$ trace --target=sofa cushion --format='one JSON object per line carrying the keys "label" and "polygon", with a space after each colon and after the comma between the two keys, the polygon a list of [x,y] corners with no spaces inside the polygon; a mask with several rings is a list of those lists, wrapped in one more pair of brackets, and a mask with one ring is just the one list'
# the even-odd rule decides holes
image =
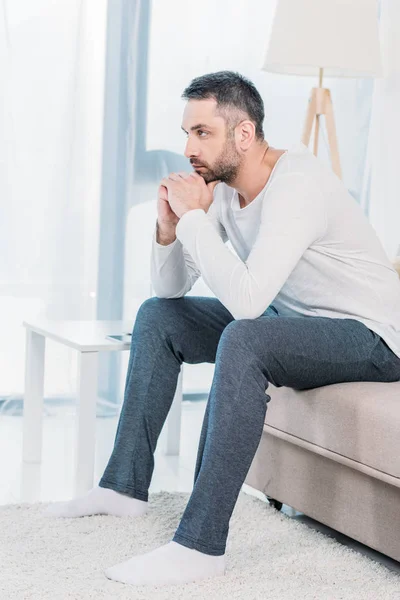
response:
{"label": "sofa cushion", "polygon": [[312,389],[299,391],[286,387],[275,387],[271,383],[265,393],[271,396],[264,422],[268,425],[395,477],[400,477],[400,454],[399,450],[400,430],[400,381],[391,383],[363,382],[339,383]]}

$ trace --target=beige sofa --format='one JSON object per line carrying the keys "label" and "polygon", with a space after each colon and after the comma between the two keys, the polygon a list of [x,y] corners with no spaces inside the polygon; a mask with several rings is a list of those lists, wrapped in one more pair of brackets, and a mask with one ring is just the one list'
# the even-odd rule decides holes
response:
{"label": "beige sofa", "polygon": [[359,382],[335,384],[309,390],[296,391],[290,388],[269,386],[268,391],[270,395],[263,434],[245,483],[265,493],[279,510],[282,502],[316,520],[393,558],[400,561],[400,382],[388,383]]}
{"label": "beige sofa", "polygon": [[[267,495],[271,504],[280,510],[283,503],[332,528],[400,562],[400,381],[392,383],[359,382],[341,383],[303,391],[270,385],[267,391],[270,396],[263,434],[245,483]],[[400,256],[393,263],[400,277]]]}

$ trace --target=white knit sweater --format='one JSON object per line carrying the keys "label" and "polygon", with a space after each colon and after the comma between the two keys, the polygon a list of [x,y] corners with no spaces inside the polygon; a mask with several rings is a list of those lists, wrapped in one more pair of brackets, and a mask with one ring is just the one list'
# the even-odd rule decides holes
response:
{"label": "white knit sweater", "polygon": [[[199,275],[235,319],[258,318],[272,303],[281,316],[319,316],[357,319],[381,336],[400,358],[400,281],[374,230],[358,204],[333,172],[316,158],[304,144],[297,144],[279,158],[264,188],[256,198],[244,208],[240,208],[238,194],[234,189],[222,183],[215,186],[213,202],[207,213],[200,209],[190,211],[181,218],[176,229],[177,240],[167,246],[158,245],[154,232],[152,249],[151,272],[152,285],[157,296],[167,298],[181,297],[190,290]],[[229,239],[235,254],[224,243]]]}

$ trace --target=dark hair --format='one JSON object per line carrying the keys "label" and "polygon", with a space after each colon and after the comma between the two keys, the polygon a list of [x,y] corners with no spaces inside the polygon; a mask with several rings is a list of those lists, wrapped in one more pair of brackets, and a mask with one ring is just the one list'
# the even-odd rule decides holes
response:
{"label": "dark hair", "polygon": [[229,120],[229,116],[224,109],[236,109],[247,114],[249,118],[255,125],[255,130],[256,138],[260,140],[264,139],[263,125],[264,117],[264,105],[260,94],[252,82],[237,72],[229,71],[219,71],[219,72],[207,74],[193,79],[189,85],[182,94],[182,98],[188,100],[192,99],[199,100],[212,98],[216,100],[218,108],[222,109],[225,117]]}

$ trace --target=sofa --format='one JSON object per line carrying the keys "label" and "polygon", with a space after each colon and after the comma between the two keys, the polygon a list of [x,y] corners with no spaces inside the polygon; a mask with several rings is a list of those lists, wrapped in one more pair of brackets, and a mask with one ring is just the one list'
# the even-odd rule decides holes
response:
{"label": "sofa", "polygon": [[391,383],[360,382],[340,383],[302,391],[269,385],[267,392],[270,396],[262,438],[246,479],[245,483],[267,495],[271,504],[279,510],[283,503],[332,528],[400,562],[400,451],[400,381]]}

